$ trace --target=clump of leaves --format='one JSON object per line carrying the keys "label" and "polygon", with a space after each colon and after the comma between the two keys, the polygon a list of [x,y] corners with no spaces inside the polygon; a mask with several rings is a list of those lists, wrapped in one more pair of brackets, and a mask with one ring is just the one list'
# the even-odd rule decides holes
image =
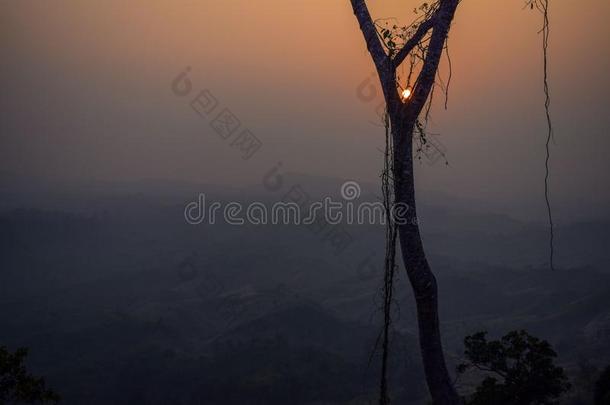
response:
{"label": "clump of leaves", "polygon": [[[438,1],[431,4],[425,3],[414,9],[414,14],[419,15],[410,25],[400,26],[396,24],[390,25],[390,20],[397,20],[393,18],[377,20],[375,23],[377,27],[380,37],[387,50],[390,57],[394,56],[402,47],[407,40],[412,37],[419,27],[421,23],[429,18],[435,12],[438,7]],[[425,48],[423,45],[425,41],[422,42],[414,54],[419,59],[423,59]]]}
{"label": "clump of leaves", "polygon": [[5,346],[0,346],[0,404],[31,403],[57,403],[60,399],[59,395],[46,387],[45,380],[41,377],[36,377],[28,373],[23,363],[28,353],[27,348],[19,348],[13,353],[9,352]]}
{"label": "clump of leaves", "polygon": [[458,374],[462,374],[471,368],[487,374],[473,394],[467,399],[467,403],[473,405],[493,404],[498,405],[506,405],[551,404],[571,387],[563,369],[554,364],[557,355],[548,342],[530,335],[524,330],[509,332],[499,340],[487,340],[487,332],[479,332],[464,339],[466,361],[457,368]]}

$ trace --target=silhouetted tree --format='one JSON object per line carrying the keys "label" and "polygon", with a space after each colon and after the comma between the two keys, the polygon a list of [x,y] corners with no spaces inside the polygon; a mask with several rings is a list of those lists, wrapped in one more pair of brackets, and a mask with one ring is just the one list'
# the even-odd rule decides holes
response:
{"label": "silhouetted tree", "polygon": [[472,396],[468,399],[467,403],[473,405],[515,405],[550,404],[571,388],[563,368],[554,365],[556,354],[548,342],[530,335],[525,330],[509,332],[499,340],[487,340],[485,332],[479,332],[464,339],[466,362],[458,366],[458,373],[462,374],[469,369],[475,369],[487,374]]}
{"label": "silhouetted tree", "polygon": [[610,405],[610,366],[607,366],[602,372],[600,376],[595,385],[595,389],[594,396],[596,405]]}
{"label": "silhouetted tree", "polygon": [[[409,207],[409,213],[414,220],[398,226],[403,261],[416,298],[419,332],[419,339],[427,383],[435,404],[459,404],[460,400],[453,386],[446,366],[441,342],[438,317],[437,283],[426,258],[416,218],[415,194],[413,172],[413,135],[419,116],[427,101],[434,83],[438,67],[453,17],[459,0],[439,0],[427,19],[418,24],[418,28],[399,50],[394,54],[387,54],[364,0],[351,0],[352,7],[359,24],[379,77],[386,104],[387,113],[391,127],[391,136],[393,144],[393,169],[395,202]],[[397,87],[396,70],[413,49],[419,45],[430,30],[431,33],[424,62],[414,88],[408,100],[402,100]]]}
{"label": "silhouetted tree", "polygon": [[[437,282],[427,260],[417,220],[413,161],[415,153],[427,144],[425,129],[440,61],[443,54],[453,18],[460,0],[438,0],[424,3],[416,10],[420,16],[410,25],[403,27],[385,25],[381,26],[371,18],[365,0],[350,0],[352,7],[378,75],[385,102],[386,149],[382,185],[388,225],[386,236],[387,241],[384,286],[385,295],[382,370],[380,404],[388,403],[386,382],[387,346],[388,326],[391,321],[389,307],[391,303],[392,279],[395,266],[395,248],[398,235],[404,265],[416,300],[420,348],[427,384],[435,404],[459,404],[461,400],[454,387],[446,366],[441,340],[439,325]],[[548,0],[526,0],[526,4],[537,7],[544,12],[545,89],[546,91],[546,49],[548,38]],[[389,213],[392,207],[408,207],[408,217],[392,223]],[[401,84],[396,71],[404,62],[410,65],[406,86]],[[549,124],[549,138],[551,133],[547,94],[547,116]]]}
{"label": "silhouetted tree", "polygon": [[28,351],[26,348],[19,348],[13,353],[9,352],[5,346],[0,346],[0,404],[31,403],[57,403],[60,399],[59,395],[46,387],[45,380],[41,377],[36,377],[28,373],[23,363]]}

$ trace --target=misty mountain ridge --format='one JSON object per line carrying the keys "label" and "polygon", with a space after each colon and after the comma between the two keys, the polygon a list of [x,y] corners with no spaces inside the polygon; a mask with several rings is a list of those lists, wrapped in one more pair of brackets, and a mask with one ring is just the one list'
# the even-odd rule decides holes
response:
{"label": "misty mountain ridge", "polygon": [[[7,344],[32,346],[31,365],[61,391],[68,403],[102,403],[141,400],[145,403],[197,403],[207,397],[207,403],[221,403],[230,381],[235,392],[227,403],[244,403],[245,398],[261,398],[261,403],[364,403],[374,396],[376,386],[364,384],[365,376],[378,375],[378,352],[373,351],[380,326],[380,294],[382,271],[383,226],[377,225],[345,225],[355,242],[343,253],[332,252],[319,237],[295,225],[272,226],[188,225],[183,218],[184,207],[201,185],[146,182],[137,186],[120,186],[125,193],[79,192],[64,196],[59,192],[49,202],[11,194],[13,206],[0,212],[0,244],[3,339]],[[439,282],[443,334],[452,360],[460,357],[463,336],[483,328],[495,334],[522,327],[554,343],[566,368],[577,373],[579,358],[594,355],[599,364],[610,360],[599,353],[610,353],[610,277],[607,250],[610,222],[581,222],[559,226],[556,230],[557,272],[551,272],[546,265],[548,236],[544,224],[528,223],[503,215],[474,211],[457,203],[444,205],[423,201],[419,211],[429,258]],[[394,393],[406,403],[420,403],[426,395],[417,351],[413,298],[402,269],[397,276],[394,342],[396,349],[391,374],[393,381],[412,380],[413,384]],[[257,188],[237,190],[221,187],[212,194],[220,200],[249,202],[258,198],[271,203],[280,194]],[[328,178],[326,183],[306,189],[312,194],[338,196],[341,180]],[[374,189],[362,185],[362,200],[374,201]],[[304,184],[309,177],[293,177],[291,181]],[[111,392],[128,393],[127,397],[113,397]],[[307,359],[311,369],[303,369],[303,360]],[[370,259],[371,266],[363,267],[363,259]],[[147,391],[151,381],[159,382]]]}

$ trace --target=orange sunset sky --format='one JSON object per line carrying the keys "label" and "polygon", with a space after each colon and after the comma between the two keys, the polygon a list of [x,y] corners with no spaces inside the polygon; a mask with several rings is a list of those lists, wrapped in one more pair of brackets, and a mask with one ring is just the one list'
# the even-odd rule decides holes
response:
{"label": "orange sunset sky", "polygon": [[[347,0],[257,1],[238,0],[198,1],[47,1],[2,2],[0,16],[3,120],[1,124],[2,180],[13,183],[36,182],[67,187],[99,181],[125,181],[154,178],[234,185],[257,183],[269,167],[282,160],[285,170],[377,182],[382,160],[376,149],[382,144],[382,129],[375,125],[377,102],[364,102],[356,97],[356,88],[371,75],[373,67]],[[490,207],[529,207],[536,216],[543,211],[542,189],[545,129],[542,86],[541,15],[524,7],[522,0],[462,0],[448,41],[454,69],[447,112],[438,98],[430,127],[446,147],[449,164],[418,167],[418,187],[489,202]],[[555,134],[552,159],[552,192],[560,211],[599,211],[607,205],[609,132],[610,2],[603,0],[551,0],[550,80]],[[192,67],[191,77],[196,88],[207,88],[264,142],[258,159],[246,163],[238,158],[187,105],[170,91],[171,80],[186,66]],[[374,18],[395,17],[403,24],[410,22],[418,2],[402,0],[368,1]],[[446,77],[448,70],[444,59],[440,74]]]}

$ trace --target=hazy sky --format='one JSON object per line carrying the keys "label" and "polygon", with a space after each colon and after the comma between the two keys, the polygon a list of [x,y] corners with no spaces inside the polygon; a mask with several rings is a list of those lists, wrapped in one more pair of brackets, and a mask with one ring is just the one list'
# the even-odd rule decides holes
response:
{"label": "hazy sky", "polygon": [[[168,1],[13,1],[0,4],[0,67],[2,74],[0,137],[2,181],[75,184],[100,180],[121,181],[157,178],[224,184],[257,183],[267,169],[281,161],[285,170],[376,182],[381,162],[382,129],[374,125],[379,97],[371,103],[357,98],[357,89],[373,70],[348,0],[278,0]],[[523,8],[523,0],[462,0],[449,39],[453,68],[448,111],[436,104],[431,129],[446,148],[450,166],[422,164],[418,171],[418,186],[488,203],[490,209],[518,217],[527,209],[542,213],[545,124],[543,107],[540,14]],[[550,78],[555,135],[552,160],[552,195],[566,217],[603,215],[610,201],[608,152],[609,140],[610,3],[606,0],[551,0]],[[246,161],[210,128],[211,118],[200,118],[189,106],[188,99],[172,94],[171,80],[188,65],[195,91],[206,88],[219,100],[219,108],[229,108],[264,144],[252,160]],[[403,23],[408,23],[418,2],[402,0],[369,1],[374,18],[395,16]],[[445,79],[448,73],[446,59],[440,70]]]}

